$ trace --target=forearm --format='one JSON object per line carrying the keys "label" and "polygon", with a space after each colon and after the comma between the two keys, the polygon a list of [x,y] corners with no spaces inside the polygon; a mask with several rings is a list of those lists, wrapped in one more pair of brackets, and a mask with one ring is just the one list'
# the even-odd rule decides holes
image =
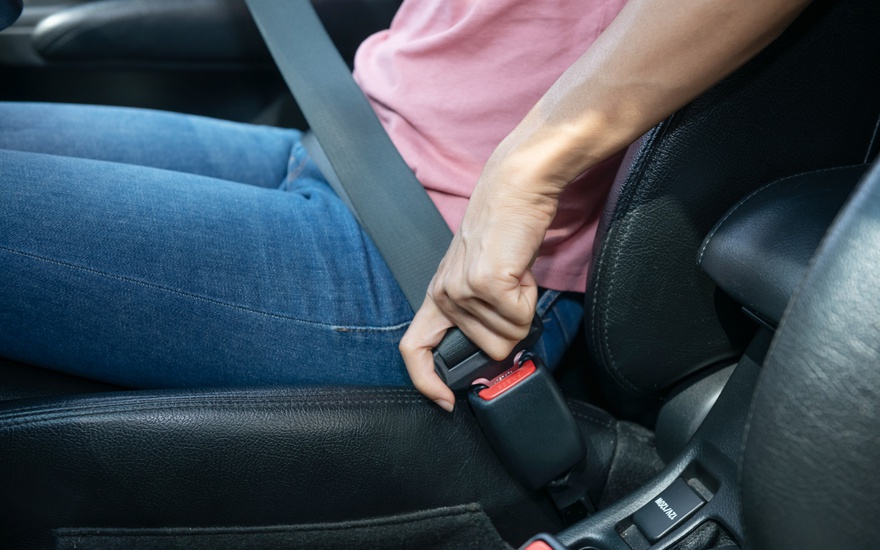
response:
{"label": "forearm", "polygon": [[[556,198],[566,184],[593,165],[627,146],[646,131],[742,65],[777,37],[810,1],[804,0],[631,0],[585,55],[570,67],[496,150],[486,167],[498,168],[507,184],[540,197]],[[550,215],[556,207],[551,202],[547,207]]]}
{"label": "forearm", "polygon": [[527,333],[537,303],[537,282],[529,270],[556,212],[560,192],[579,174],[628,145],[648,129],[723,78],[771,42],[807,4],[809,0],[630,0],[614,22],[579,60],[567,70],[490,157],[476,187],[462,223],[433,280],[425,300],[399,346],[416,387],[449,411],[455,398],[432,369],[431,349],[437,345],[448,327],[457,326],[492,358],[503,359]]}

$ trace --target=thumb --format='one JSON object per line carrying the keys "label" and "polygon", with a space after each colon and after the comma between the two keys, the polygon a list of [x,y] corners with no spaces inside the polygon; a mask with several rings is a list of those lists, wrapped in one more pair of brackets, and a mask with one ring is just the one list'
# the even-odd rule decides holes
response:
{"label": "thumb", "polygon": [[416,314],[409,328],[401,340],[399,348],[414,386],[427,397],[449,412],[453,410],[455,399],[454,394],[435,372],[432,349],[438,345],[447,330],[454,325],[441,312],[430,298],[426,298],[422,306]]}

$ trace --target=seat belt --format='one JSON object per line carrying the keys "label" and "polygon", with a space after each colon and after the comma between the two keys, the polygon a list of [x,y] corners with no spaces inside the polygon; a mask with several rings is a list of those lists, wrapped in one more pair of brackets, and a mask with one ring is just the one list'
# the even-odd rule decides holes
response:
{"label": "seat belt", "polygon": [[[420,308],[432,278],[453,236],[439,212],[396,148],[329,37],[309,0],[245,0],[247,5],[277,65],[310,126],[312,135],[305,135],[304,145],[335,191],[345,201],[380,252],[414,312]],[[480,424],[508,467],[525,485],[537,490],[565,474],[586,455],[579,430],[558,388],[538,358],[527,358],[514,365],[514,356],[537,341],[542,329],[537,315],[528,336],[505,361],[494,361],[483,353],[458,329],[449,330],[434,352],[435,370],[453,391],[468,389],[476,378],[488,379],[487,385],[470,390],[469,399]],[[567,507],[572,497],[571,484],[562,483],[563,491],[550,490],[559,505]],[[528,423],[517,420],[517,409],[528,412]],[[564,503],[556,496],[564,493]]]}
{"label": "seat belt", "polygon": [[424,190],[391,141],[364,95],[351,76],[351,72],[333,44],[308,0],[247,0],[247,4],[274,59],[323,150],[331,154],[325,157],[337,177],[335,183],[345,182],[345,187],[333,188],[348,205],[378,248],[414,311],[420,307],[431,279],[452,239],[452,233]]}
{"label": "seat belt", "polygon": [[[334,190],[349,207],[378,249],[414,312],[420,308],[431,280],[452,239],[452,233],[422,186],[400,155],[327,33],[309,0],[246,0],[249,9],[280,71],[311,128],[302,142]],[[491,360],[458,329],[449,330],[434,352],[435,370],[452,390],[464,390],[477,378],[491,379],[508,369],[514,356],[537,341],[541,332],[540,320],[536,317],[528,337],[516,347],[510,358],[500,361]]]}

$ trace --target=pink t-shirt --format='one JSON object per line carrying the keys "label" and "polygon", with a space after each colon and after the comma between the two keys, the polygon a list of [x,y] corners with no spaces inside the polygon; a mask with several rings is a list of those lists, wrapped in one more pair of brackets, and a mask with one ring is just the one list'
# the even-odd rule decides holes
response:
{"label": "pink t-shirt", "polygon": [[[454,232],[459,227],[470,196],[489,155],[563,72],[582,55],[619,12],[626,0],[405,0],[389,28],[370,37],[360,46],[355,59],[355,78],[371,102],[391,138]],[[532,269],[542,288],[584,291],[592,245],[602,205],[619,163],[618,157],[596,167],[570,184],[561,197],[558,212]]]}

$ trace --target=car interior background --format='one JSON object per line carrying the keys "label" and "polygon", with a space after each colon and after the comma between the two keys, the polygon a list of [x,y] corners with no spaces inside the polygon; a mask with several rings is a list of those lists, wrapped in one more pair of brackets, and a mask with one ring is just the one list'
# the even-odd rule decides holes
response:
{"label": "car interior background", "polygon": [[[878,546],[880,434],[880,397],[877,257],[880,171],[870,168],[880,148],[880,4],[874,0],[816,0],[784,35],[743,68],[648,132],[628,150],[603,214],[586,293],[585,337],[571,350],[556,375],[585,444],[586,458],[571,470],[569,481],[586,492],[574,512],[558,510],[547,490],[530,490],[504,468],[467,405],[446,416],[412,389],[351,387],[257,388],[134,391],[60,374],[0,357],[0,548],[466,548],[510,548],[543,532],[557,535],[546,544],[575,549],[866,548]],[[0,0],[0,71],[0,100],[89,103],[165,109],[253,123],[305,128],[306,122],[276,69],[243,0],[24,0]],[[389,24],[399,0],[312,0],[322,22],[348,64],[362,39]],[[646,509],[670,520],[654,527]]]}

